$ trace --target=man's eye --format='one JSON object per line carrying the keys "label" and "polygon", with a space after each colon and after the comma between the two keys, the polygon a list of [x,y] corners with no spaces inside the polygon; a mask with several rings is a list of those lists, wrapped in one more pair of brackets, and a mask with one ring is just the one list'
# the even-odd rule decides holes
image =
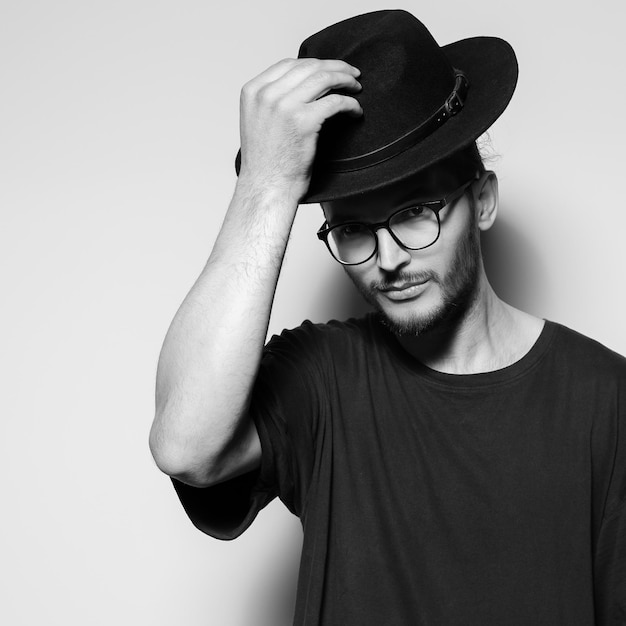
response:
{"label": "man's eye", "polygon": [[397,214],[396,219],[400,221],[404,220],[408,220],[422,218],[425,212],[423,207],[419,206],[411,207],[404,210]]}
{"label": "man's eye", "polygon": [[339,235],[343,238],[351,238],[362,235],[366,230],[365,226],[358,224],[347,224],[342,226],[337,229]]}

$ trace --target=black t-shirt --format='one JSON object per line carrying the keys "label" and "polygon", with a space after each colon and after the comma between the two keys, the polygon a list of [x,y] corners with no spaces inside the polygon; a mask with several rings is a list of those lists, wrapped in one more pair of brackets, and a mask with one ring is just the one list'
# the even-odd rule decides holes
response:
{"label": "black t-shirt", "polygon": [[310,626],[583,626],[626,625],[626,360],[595,342],[550,321],[529,353],[515,364],[493,372],[456,376],[429,370],[406,353],[373,314],[363,319],[319,325],[308,323],[274,338],[267,346],[251,405],[263,449],[261,470],[208,489],[196,489],[173,481],[188,514],[200,530],[226,540],[243,532],[261,508],[277,495],[303,523],[304,539],[294,624]]}

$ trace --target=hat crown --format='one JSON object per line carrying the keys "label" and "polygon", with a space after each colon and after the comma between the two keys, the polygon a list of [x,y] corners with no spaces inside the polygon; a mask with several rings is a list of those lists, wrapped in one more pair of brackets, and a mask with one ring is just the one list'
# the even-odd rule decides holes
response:
{"label": "hat crown", "polygon": [[[412,15],[403,10],[387,10],[360,15],[331,26],[306,39],[300,48],[299,57],[336,58],[343,59],[361,69],[362,91],[355,95],[365,112],[359,119],[341,113],[326,120],[322,126],[309,188],[302,202],[311,203],[355,196],[406,180],[474,142],[504,111],[514,91],[518,74],[517,61],[512,47],[501,38],[482,36],[468,38],[440,47],[423,24]],[[241,150],[237,156],[235,166],[238,174],[241,162]]]}
{"label": "hat crown", "polygon": [[430,118],[443,104],[455,87],[455,72],[447,57],[425,26],[410,13],[400,10],[386,10],[360,15],[330,26],[306,39],[301,45],[298,56],[302,58],[335,58],[344,60],[360,70],[362,89],[356,96],[365,112],[362,118],[353,118],[346,115],[339,115],[326,121],[320,134],[316,165],[321,168],[330,161],[354,158],[380,149],[410,132]]}

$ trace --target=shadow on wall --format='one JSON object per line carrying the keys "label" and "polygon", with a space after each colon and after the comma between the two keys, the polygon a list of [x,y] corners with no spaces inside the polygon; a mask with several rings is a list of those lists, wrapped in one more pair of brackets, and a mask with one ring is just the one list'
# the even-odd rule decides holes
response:
{"label": "shadow on wall", "polygon": [[373,309],[366,303],[361,295],[342,269],[339,266],[336,273],[327,285],[324,312],[326,319],[333,319],[344,320],[355,317],[361,317]]}
{"label": "shadow on wall", "polygon": [[[546,273],[531,241],[525,239],[503,217],[499,217],[491,229],[481,235],[481,243],[486,272],[495,291],[504,301],[522,310],[541,317],[546,299],[547,282]],[[326,319],[344,319],[361,316],[372,309],[365,302],[344,272],[338,271],[327,285],[326,302],[323,313]],[[510,210],[506,208],[500,212],[505,215]]]}
{"label": "shadow on wall", "polygon": [[498,296],[508,303],[524,311],[543,317],[547,295],[547,274],[532,242],[522,237],[520,233],[513,228],[502,215],[513,214],[513,210],[505,207],[500,210],[500,215],[490,230],[482,234],[481,243],[486,272],[491,284]]}
{"label": "shadow on wall", "polygon": [[255,611],[254,626],[289,626],[293,625],[297,583],[301,550],[300,536],[297,540],[287,538],[285,551],[278,555],[266,577],[259,584],[255,589],[256,596],[250,599],[252,606],[258,607]]}

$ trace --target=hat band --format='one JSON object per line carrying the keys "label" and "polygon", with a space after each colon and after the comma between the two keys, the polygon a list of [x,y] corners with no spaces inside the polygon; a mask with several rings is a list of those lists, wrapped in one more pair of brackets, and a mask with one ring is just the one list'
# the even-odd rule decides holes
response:
{"label": "hat band", "polygon": [[462,71],[455,69],[455,87],[442,106],[430,117],[424,122],[404,135],[390,143],[375,150],[355,157],[331,160],[324,165],[324,170],[334,172],[346,172],[364,169],[383,162],[414,146],[420,141],[430,135],[463,108],[469,86],[469,82],[466,76]]}

